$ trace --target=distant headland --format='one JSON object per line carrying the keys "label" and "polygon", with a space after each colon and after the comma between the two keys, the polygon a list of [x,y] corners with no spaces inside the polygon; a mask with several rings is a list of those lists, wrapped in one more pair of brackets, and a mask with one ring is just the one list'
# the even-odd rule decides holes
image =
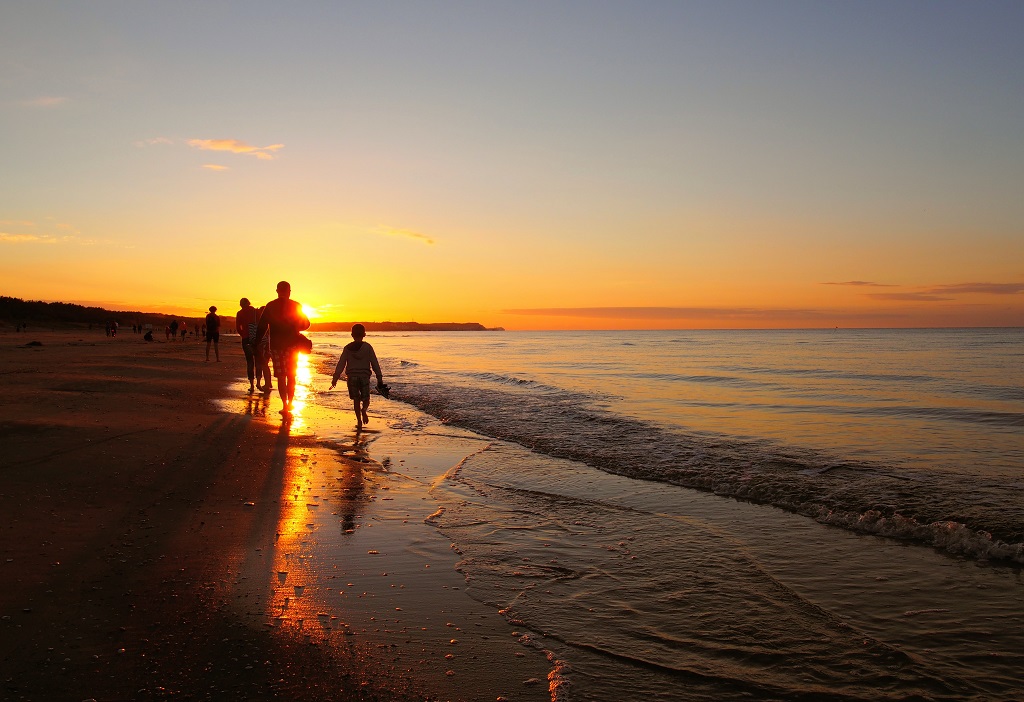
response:
{"label": "distant headland", "polygon": [[[119,325],[150,324],[161,328],[173,320],[195,324],[203,323],[203,315],[189,316],[137,311],[116,311],[70,303],[56,302],[28,301],[12,297],[0,296],[0,327],[19,324],[48,327],[81,327],[89,325],[102,325],[115,320]],[[429,323],[384,321],[386,322],[361,322],[368,331],[504,331],[503,327],[488,328],[478,323]],[[353,323],[322,322],[312,324],[310,331],[350,331]],[[232,318],[234,313],[225,314],[222,310],[219,315],[224,318]],[[227,329],[232,329],[234,324],[229,324]]]}

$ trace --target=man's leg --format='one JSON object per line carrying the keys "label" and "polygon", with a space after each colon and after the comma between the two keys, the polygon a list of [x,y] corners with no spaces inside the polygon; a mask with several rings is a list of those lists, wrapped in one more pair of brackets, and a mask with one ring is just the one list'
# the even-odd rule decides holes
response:
{"label": "man's leg", "polygon": [[296,375],[290,372],[287,378],[288,385],[287,390],[288,399],[287,406],[290,411],[293,405],[296,382]]}

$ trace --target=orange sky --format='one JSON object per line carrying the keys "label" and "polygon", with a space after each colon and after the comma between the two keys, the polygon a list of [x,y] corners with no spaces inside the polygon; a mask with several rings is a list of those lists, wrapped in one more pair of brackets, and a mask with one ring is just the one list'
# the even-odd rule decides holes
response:
{"label": "orange sky", "polygon": [[0,8],[0,128],[4,154],[0,177],[0,295],[199,316],[211,304],[230,314],[242,296],[264,303],[282,278],[324,320],[471,321],[513,329],[1023,325],[1024,317],[1024,146],[1019,127],[1024,121],[1024,51],[1012,27],[1020,27],[1020,6],[948,7],[944,13],[917,13],[911,6],[879,7],[748,5],[744,11],[659,3],[565,9],[481,7],[470,13],[448,6],[263,8],[229,2],[210,9],[201,23],[174,5],[140,6],[127,13],[102,4],[59,7],[27,3]]}

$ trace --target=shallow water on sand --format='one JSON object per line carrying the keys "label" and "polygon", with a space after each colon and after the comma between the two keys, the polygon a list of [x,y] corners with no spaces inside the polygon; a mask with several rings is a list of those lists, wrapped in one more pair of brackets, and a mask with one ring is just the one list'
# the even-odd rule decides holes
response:
{"label": "shallow water on sand", "polygon": [[[321,441],[288,479],[279,539],[268,570],[269,624],[304,627],[325,640],[368,641],[389,655],[392,674],[408,677],[443,699],[670,700],[772,699],[925,700],[1024,698],[1024,580],[1019,569],[951,557],[933,549],[831,527],[793,513],[666,484],[611,474],[575,460],[554,458],[514,443],[454,428],[403,403],[373,397],[371,432],[354,435],[347,395],[326,390],[329,379],[310,370],[304,383],[300,427]],[[358,458],[363,469],[337,468],[328,458],[337,454]]]}
{"label": "shallow water on sand", "polygon": [[[372,339],[395,389],[394,395],[452,424],[525,446],[540,454],[576,460],[607,472],[689,487],[777,506],[858,532],[881,534],[933,545],[952,553],[1024,564],[1024,419],[1024,329],[988,330],[851,330],[730,332],[584,332],[376,335]],[[317,335],[317,348],[330,352],[346,340],[341,334]]]}

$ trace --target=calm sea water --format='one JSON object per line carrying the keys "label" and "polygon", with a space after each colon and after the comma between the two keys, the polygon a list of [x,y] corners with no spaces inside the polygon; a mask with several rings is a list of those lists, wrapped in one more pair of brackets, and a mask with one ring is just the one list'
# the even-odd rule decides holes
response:
{"label": "calm sea water", "polygon": [[[956,553],[1024,561],[1024,329],[996,330],[707,331],[378,335],[373,340],[399,398],[456,425],[517,443],[545,455],[573,459],[612,473],[681,485],[779,506],[848,528],[927,542]],[[329,348],[336,341],[327,334],[318,346]]]}
{"label": "calm sea water", "polygon": [[[473,598],[501,610],[527,642],[542,646],[559,662],[551,674],[572,684],[552,687],[554,699],[1024,699],[1024,587],[1019,566],[1024,560],[1024,330],[509,333],[372,335],[395,399],[427,413],[417,421],[379,400],[374,406],[396,430],[424,431],[430,422],[471,430],[480,440],[434,487],[438,507],[427,520],[454,542]],[[344,334],[318,334],[316,349],[333,361],[348,338]],[[319,401],[344,407],[344,398],[320,396]]]}

